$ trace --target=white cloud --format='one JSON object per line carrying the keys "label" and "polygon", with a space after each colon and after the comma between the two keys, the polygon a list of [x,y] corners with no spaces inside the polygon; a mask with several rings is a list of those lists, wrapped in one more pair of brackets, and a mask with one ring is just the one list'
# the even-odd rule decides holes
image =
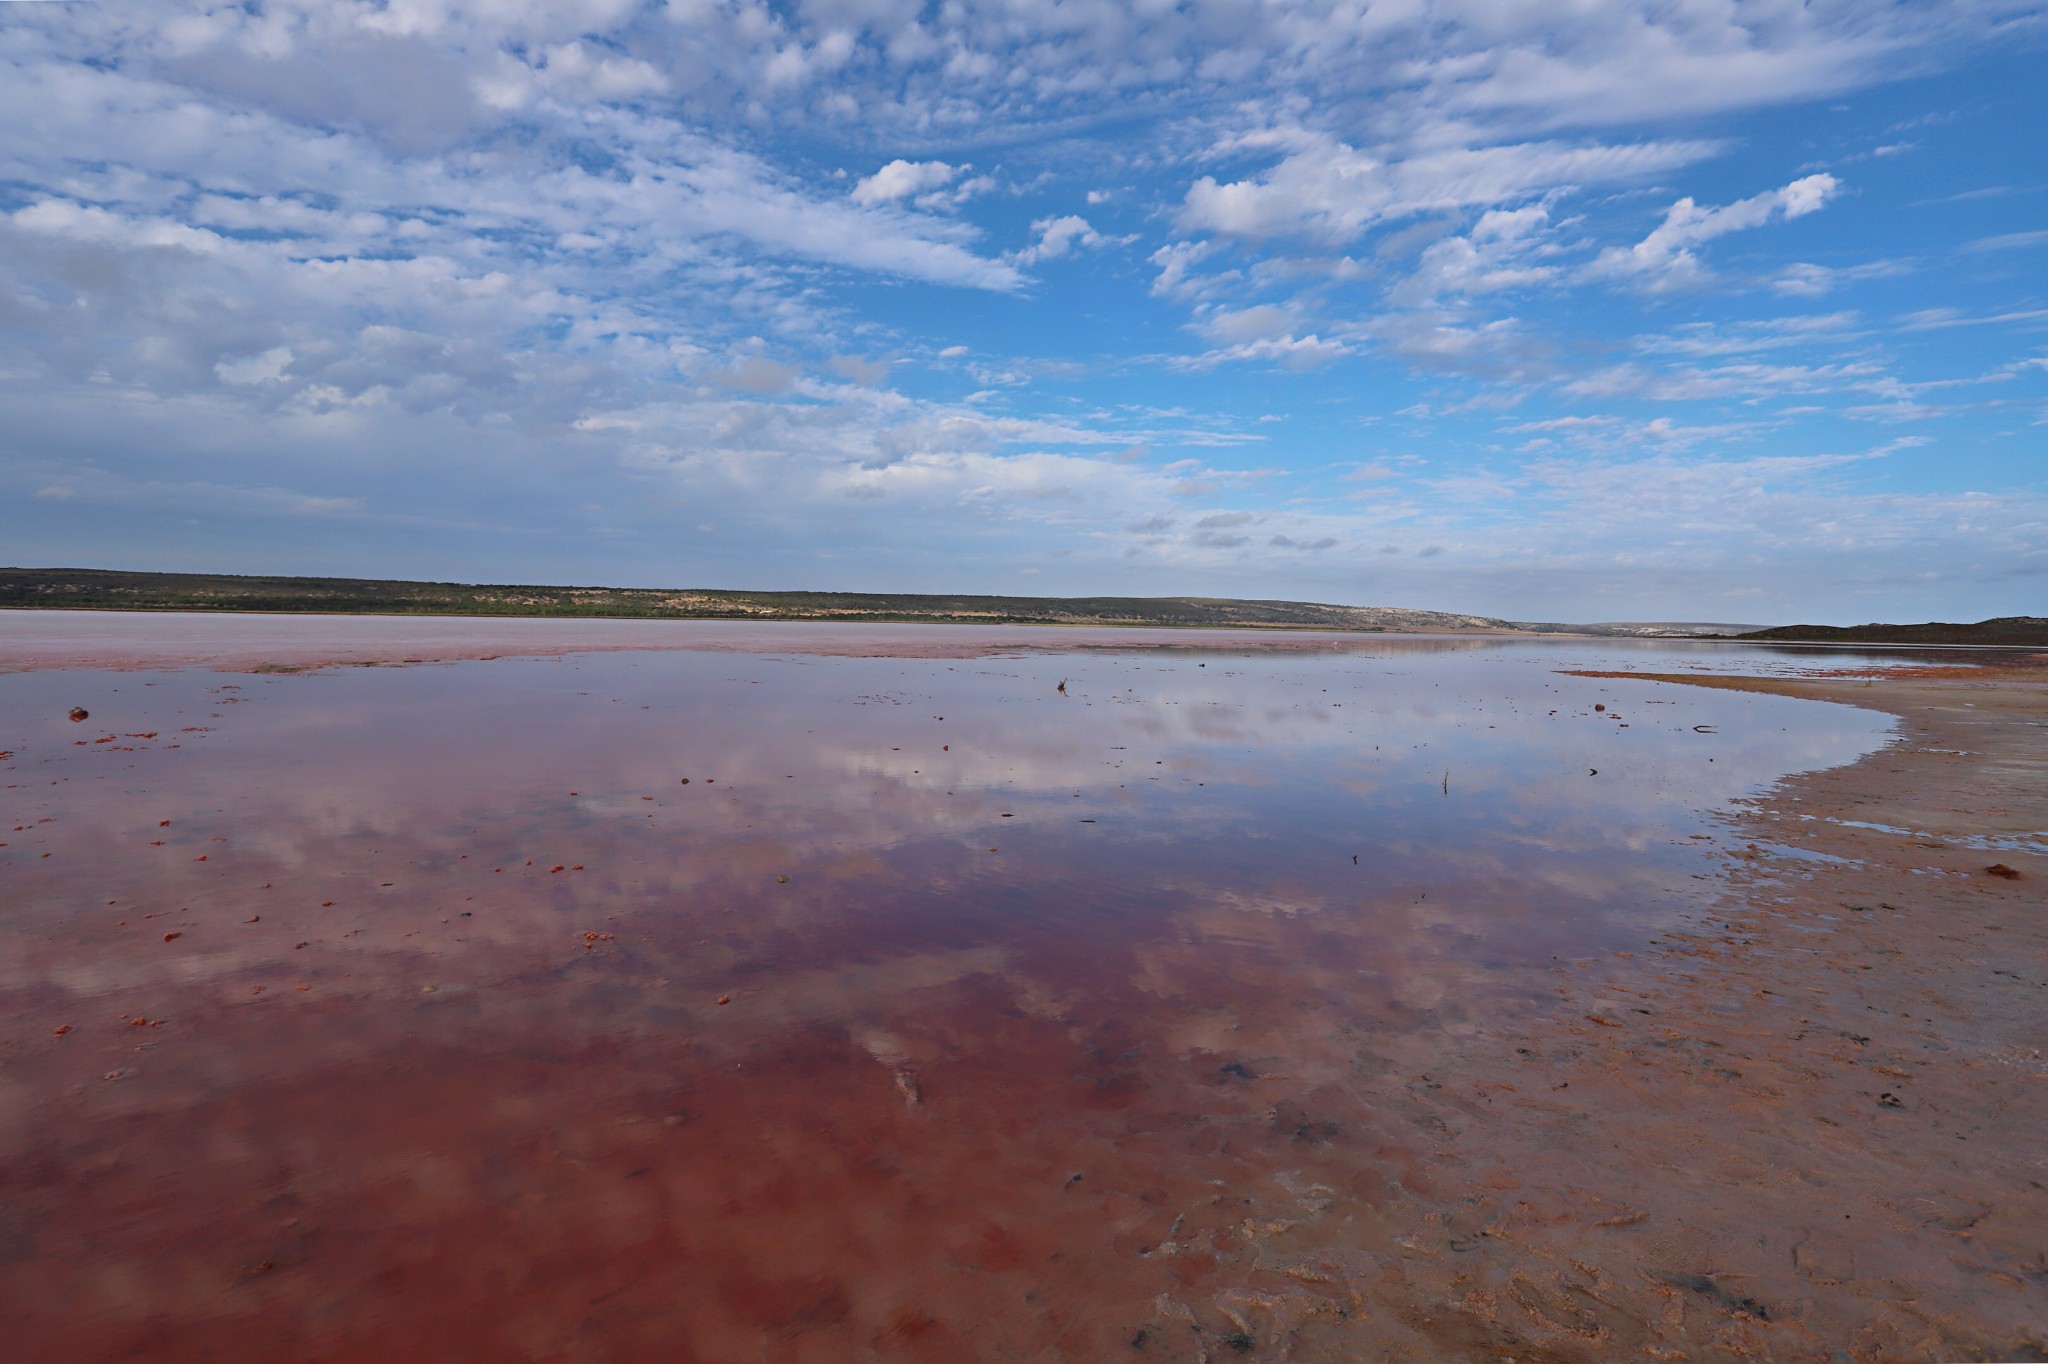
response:
{"label": "white cloud", "polygon": [[1341,340],[1327,339],[1313,333],[1305,336],[1286,335],[1261,337],[1217,348],[1195,356],[1175,360],[1172,367],[1191,370],[1209,369],[1225,363],[1256,362],[1297,370],[1311,370],[1327,364],[1350,352],[1352,348]]}
{"label": "white cloud", "polygon": [[1718,450],[1756,437],[1767,429],[1763,422],[1686,423],[1662,416],[1645,421],[1605,415],[1583,417],[1566,417],[1519,423],[1504,428],[1507,432],[1531,437],[1519,448],[1523,453],[1540,454],[1566,448],[1607,453],[1634,453],[1654,449],[1677,452],[1711,442]]}
{"label": "white cloud", "polygon": [[1212,339],[1228,344],[1283,337],[1291,334],[1299,320],[1293,309],[1267,304],[1236,310],[1215,310],[1202,317],[1199,323],[1200,329]]}
{"label": "white cloud", "polygon": [[1659,370],[1631,362],[1604,368],[1565,384],[1565,392],[1585,397],[1624,397],[1662,401],[1681,401],[1722,398],[1755,399],[1786,394],[1806,394],[1846,391],[1883,392],[1892,388],[1881,366],[1865,361],[1814,366],[1790,364],[1735,363],[1708,368],[1694,367]]}
{"label": "white cloud", "polygon": [[2033,230],[1996,235],[1977,239],[1967,244],[1964,249],[1975,252],[2026,249],[2048,244],[2048,230]]}
{"label": "white cloud", "polygon": [[225,359],[215,363],[214,370],[224,383],[241,385],[280,382],[295,356],[288,346],[276,346],[256,355],[233,360]]}
{"label": "white cloud", "polygon": [[1623,182],[1663,172],[1713,155],[1719,144],[1703,141],[1661,141],[1614,145],[1541,142],[1432,150],[1405,156],[1353,147],[1324,132],[1292,126],[1239,135],[1216,147],[1216,155],[1278,150],[1282,159],[1254,177],[1224,183],[1209,175],[1198,178],[1188,190],[1177,222],[1182,231],[1259,239],[1293,237],[1339,247],[1374,225],[1419,214],[1498,205],[1558,186]]}
{"label": "white cloud", "polygon": [[1666,334],[1637,336],[1631,344],[1636,351],[1646,354],[1674,354],[1697,357],[1744,354],[1843,339],[1857,334],[1862,325],[1861,314],[1851,310],[1715,323],[1686,323]]}
{"label": "white cloud", "polygon": [[795,368],[759,355],[741,357],[728,367],[708,376],[719,386],[736,391],[771,396],[789,393],[795,386],[800,374]]}
{"label": "white cloud", "polygon": [[1149,262],[1160,268],[1150,291],[1155,295],[1186,297],[1202,292],[1209,282],[1193,274],[1194,267],[1213,252],[1213,244],[1205,241],[1180,241],[1163,246],[1150,255]]}
{"label": "white cloud", "polygon": [[1817,172],[1783,186],[1721,207],[1701,207],[1689,196],[1674,202],[1659,225],[1632,248],[1607,247],[1584,273],[1588,279],[1625,279],[1651,289],[1674,287],[1703,278],[1707,273],[1691,248],[1729,233],[1759,227],[1775,219],[1791,220],[1816,212],[1840,192],[1840,184],[1832,175]]}
{"label": "white cloud", "polygon": [[886,381],[890,368],[889,360],[873,360],[857,356],[844,355],[830,357],[827,361],[827,367],[835,374],[849,382],[869,387],[879,386]]}
{"label": "white cloud", "polygon": [[1037,239],[1032,245],[1016,253],[1013,259],[1022,264],[1030,264],[1065,256],[1077,248],[1095,248],[1108,244],[1109,239],[1096,231],[1087,220],[1076,215],[1064,215],[1039,219],[1030,224]]}
{"label": "white cloud", "polygon": [[897,158],[857,183],[850,196],[857,203],[869,205],[894,203],[949,185],[962,169],[940,161],[913,162]]}
{"label": "white cloud", "polygon": [[1393,290],[1393,299],[1404,304],[1427,303],[1446,295],[1471,296],[1552,281],[1561,273],[1556,265],[1534,263],[1529,254],[1541,245],[1540,235],[1550,222],[1548,210],[1538,204],[1517,209],[1487,211],[1468,234],[1441,239],[1423,250],[1414,274]]}

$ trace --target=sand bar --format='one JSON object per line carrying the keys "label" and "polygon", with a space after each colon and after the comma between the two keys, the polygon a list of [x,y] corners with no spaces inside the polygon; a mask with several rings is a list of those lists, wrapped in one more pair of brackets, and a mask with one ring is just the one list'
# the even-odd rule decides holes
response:
{"label": "sand bar", "polygon": [[[628,650],[694,650],[863,657],[971,658],[1018,650],[1180,648],[1322,651],[1371,647],[1389,635],[1318,631],[695,620],[617,620],[578,618],[347,616],[240,613],[0,611],[0,672],[69,667],[136,668],[205,666],[228,670],[433,662]],[[1428,637],[1495,639],[1499,632],[1468,631]]]}

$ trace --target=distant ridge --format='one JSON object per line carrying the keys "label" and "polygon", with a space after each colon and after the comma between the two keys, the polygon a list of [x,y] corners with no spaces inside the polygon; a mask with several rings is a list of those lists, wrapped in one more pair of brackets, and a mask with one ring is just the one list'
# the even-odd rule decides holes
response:
{"label": "distant ridge", "polygon": [[0,568],[0,608],[687,619],[839,620],[926,623],[1033,624],[1310,629],[1362,632],[1505,632],[1519,628],[1507,620],[1458,613],[1282,601],[1176,597],[1039,598],[984,595],[885,594],[469,584],[364,579]]}
{"label": "distant ridge", "polygon": [[1899,625],[1877,623],[1845,627],[1802,625],[1775,627],[1739,635],[1739,639],[1793,642],[2006,646],[2048,646],[2048,617],[2030,616],[1992,618],[1973,624],[1938,622]]}

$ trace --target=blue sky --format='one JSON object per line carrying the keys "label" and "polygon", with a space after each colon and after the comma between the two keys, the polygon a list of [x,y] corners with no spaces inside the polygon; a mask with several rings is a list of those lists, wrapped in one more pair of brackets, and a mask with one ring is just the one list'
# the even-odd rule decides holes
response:
{"label": "blue sky", "polygon": [[2048,612],[2048,7],[2038,3],[1397,0],[945,0],[325,0],[275,4],[0,3],[0,563],[645,585],[1282,597],[1542,618],[1855,621]]}

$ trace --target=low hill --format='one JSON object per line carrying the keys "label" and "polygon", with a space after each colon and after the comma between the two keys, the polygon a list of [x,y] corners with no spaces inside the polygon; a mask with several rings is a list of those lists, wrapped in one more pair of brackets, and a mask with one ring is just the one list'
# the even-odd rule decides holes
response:
{"label": "low hill", "polygon": [[9,568],[0,570],[0,608],[442,615],[819,620],[869,620],[890,622],[1284,628],[1382,632],[1506,631],[1518,628],[1506,620],[1454,613],[1283,601],[1200,598],[1048,598],[972,595],[884,594],[468,584],[380,580]]}
{"label": "low hill", "polygon": [[1745,640],[1852,644],[2018,646],[2048,646],[2048,617],[2016,616],[1988,619],[1974,624],[1938,622],[1899,625],[1878,623],[1845,627],[1797,625],[1758,630],[1736,637]]}

